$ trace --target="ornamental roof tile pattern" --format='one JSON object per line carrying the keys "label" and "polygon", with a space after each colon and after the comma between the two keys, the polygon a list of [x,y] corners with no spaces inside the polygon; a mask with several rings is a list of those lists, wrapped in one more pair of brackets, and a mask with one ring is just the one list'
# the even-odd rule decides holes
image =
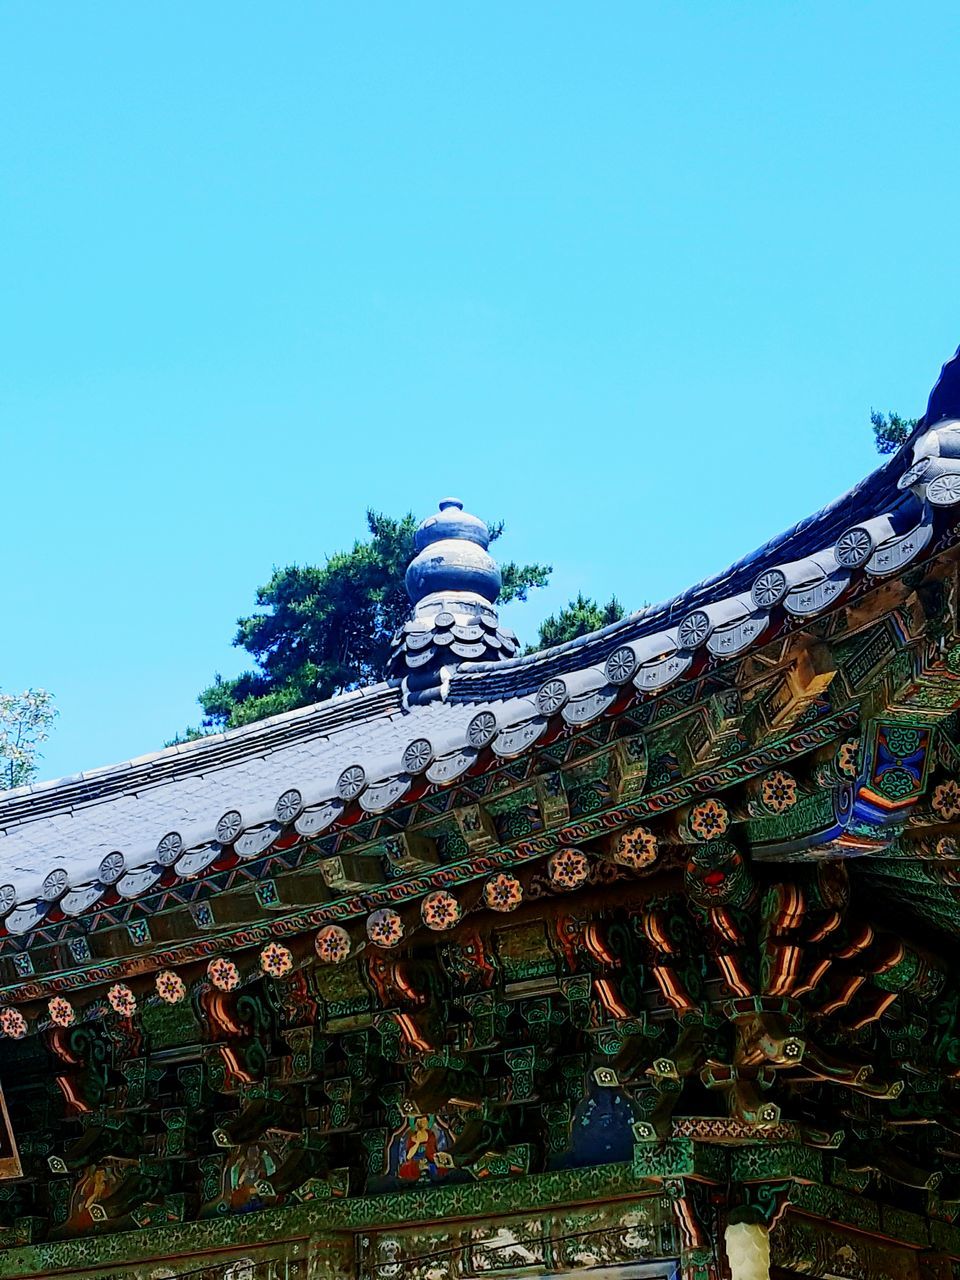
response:
{"label": "ornamental roof tile pattern", "polygon": [[[417,708],[413,717],[402,711],[400,688],[380,685],[298,712],[287,713],[252,727],[188,745],[197,749],[174,748],[110,769],[0,795],[0,876],[16,888],[18,901],[43,896],[43,879],[57,866],[67,871],[72,889],[98,880],[102,860],[115,851],[122,854],[126,872],[155,863],[164,836],[178,833],[184,852],[217,840],[219,819],[234,809],[240,813],[243,831],[277,820],[276,805],[282,794],[298,789],[306,802],[336,797],[339,774],[360,762],[371,782],[398,773],[404,749],[416,734],[428,735],[438,751],[462,745],[473,708],[440,703]],[[354,717],[342,724],[343,703],[348,703]],[[123,894],[123,876],[117,885]]]}
{"label": "ornamental roof tile pattern", "polygon": [[0,914],[7,933],[26,934],[55,903],[67,916],[88,912],[111,887],[128,900],[148,891],[168,870],[185,877],[203,874],[228,842],[242,859],[256,857],[291,823],[302,836],[320,835],[354,799],[369,813],[382,813],[401,801],[418,773],[437,787],[459,779],[486,746],[504,758],[523,754],[543,735],[552,716],[574,727],[601,717],[631,683],[640,694],[652,695],[681,678],[697,657],[720,661],[740,655],[768,631],[772,611],[781,610],[799,623],[834,606],[858,575],[879,580],[900,571],[921,555],[960,503],[960,364],[954,356],[930,397],[944,411],[921,422],[910,441],[853,490],[722,572],[672,599],[563,646],[497,662],[465,661],[445,669],[434,700],[410,699],[405,682],[383,683],[245,727],[114,766],[0,794]]}

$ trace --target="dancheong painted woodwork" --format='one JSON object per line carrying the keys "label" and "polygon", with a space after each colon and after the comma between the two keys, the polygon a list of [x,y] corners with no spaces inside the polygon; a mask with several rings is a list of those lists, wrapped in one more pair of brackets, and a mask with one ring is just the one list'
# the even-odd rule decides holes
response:
{"label": "dancheong painted woodwork", "polygon": [[0,795],[0,1276],[400,1280],[580,1273],[710,1280],[790,1273],[855,1280],[957,1280],[960,1265],[960,359],[947,363],[911,440],[860,486],[728,570],[670,601],[559,648],[522,656],[495,609],[500,581],[484,525],[450,498],[420,528],[407,580],[412,604],[384,682],[306,709],[118,766]]}

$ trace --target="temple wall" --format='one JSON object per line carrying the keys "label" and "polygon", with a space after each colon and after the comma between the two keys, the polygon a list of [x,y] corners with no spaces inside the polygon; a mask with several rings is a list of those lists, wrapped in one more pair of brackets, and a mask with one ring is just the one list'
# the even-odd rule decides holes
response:
{"label": "temple wall", "polygon": [[767,1280],[806,1276],[818,1280],[957,1280],[960,1270],[946,1254],[910,1247],[788,1211],[768,1235],[763,1227],[731,1232],[720,1226],[696,1255],[684,1248],[669,1195],[648,1195],[604,1204],[558,1206],[525,1213],[492,1215],[463,1221],[439,1220],[300,1234],[306,1222],[301,1210],[258,1213],[208,1224],[189,1252],[183,1226],[36,1246],[29,1261],[46,1263],[43,1269],[22,1270],[29,1251],[6,1250],[0,1256],[0,1276],[28,1280],[57,1276],[62,1280],[469,1280],[588,1276],[612,1280]]}
{"label": "temple wall", "polygon": [[671,1197],[638,1186],[628,1166],[608,1166],[507,1180],[491,1179],[467,1186],[437,1187],[378,1196],[337,1199],[129,1232],[112,1232],[0,1251],[0,1279],[19,1280],[56,1276],[68,1280],[291,1280],[461,1280],[577,1272],[591,1268],[613,1268],[618,1275],[623,1264],[656,1263],[650,1280],[673,1276],[676,1266],[666,1265],[680,1256],[679,1234]]}

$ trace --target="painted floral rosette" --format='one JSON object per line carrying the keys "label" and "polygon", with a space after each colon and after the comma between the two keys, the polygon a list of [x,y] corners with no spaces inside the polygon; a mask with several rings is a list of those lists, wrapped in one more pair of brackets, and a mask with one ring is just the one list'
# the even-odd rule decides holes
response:
{"label": "painted floral rosette", "polygon": [[260,966],[262,971],[274,978],[279,978],[285,976],[293,970],[293,955],[289,949],[276,942],[270,942],[262,950],[260,956]]}
{"label": "painted floral rosette", "polygon": [[953,779],[948,779],[936,785],[932,797],[932,806],[939,817],[945,821],[955,821],[960,815],[960,785]]}
{"label": "painted floral rosette", "polygon": [[13,1039],[20,1039],[27,1035],[28,1025],[24,1016],[19,1010],[8,1007],[0,1010],[0,1030],[6,1036]]}
{"label": "painted floral rosette", "polygon": [[555,888],[563,890],[572,890],[583,884],[588,878],[590,867],[588,858],[579,849],[568,848],[556,852],[548,861],[548,875],[551,885]]}
{"label": "painted floral rosette", "polygon": [[851,738],[842,743],[836,754],[836,767],[841,776],[852,779],[856,777],[860,742],[860,738]]}
{"label": "painted floral rosette", "polygon": [[724,835],[729,825],[729,815],[725,805],[715,798],[707,798],[695,804],[691,809],[688,821],[690,832],[699,840],[708,841]]}
{"label": "painted floral rosette", "polygon": [[507,872],[499,872],[488,879],[484,886],[483,893],[483,902],[489,909],[500,912],[508,912],[514,910],[520,903],[522,899],[522,887],[518,878]]}
{"label": "painted floral rosette", "polygon": [[130,988],[124,984],[116,984],[107,991],[107,999],[114,1011],[119,1015],[126,1018],[132,1017],[136,1010],[136,998]]}
{"label": "painted floral rosette", "polygon": [[403,926],[402,921],[398,913],[388,908],[384,908],[372,913],[368,918],[366,924],[366,930],[369,941],[375,945],[388,948],[398,945],[403,937]]}
{"label": "painted floral rosette", "polygon": [[235,963],[223,957],[217,957],[208,964],[208,976],[212,984],[216,989],[227,992],[233,990],[239,985],[240,979],[239,971]]}
{"label": "painted floral rosette", "polygon": [[614,839],[613,855],[615,863],[637,870],[643,870],[653,865],[657,859],[658,851],[657,839],[653,831],[643,825],[621,831]]}
{"label": "painted floral rosette", "polygon": [[765,776],[761,782],[761,797],[763,805],[769,812],[778,815],[787,811],[795,804],[797,797],[797,782],[790,774],[783,770],[774,770]]}
{"label": "painted floral rosette", "polygon": [[68,1027],[74,1023],[76,1019],[75,1012],[70,1002],[63,997],[57,996],[48,1001],[48,1012],[51,1022],[60,1027]]}
{"label": "painted floral rosette", "polygon": [[323,927],[318,931],[315,941],[315,951],[321,962],[325,964],[339,964],[345,961],[351,953],[351,938],[347,930],[340,926],[331,924]]}
{"label": "painted floral rosette", "polygon": [[427,895],[423,900],[421,906],[421,917],[425,925],[432,930],[441,931],[449,929],[456,925],[460,918],[462,913],[460,905],[455,896],[445,890],[438,890]]}
{"label": "painted floral rosette", "polygon": [[179,974],[171,970],[163,970],[156,977],[156,991],[159,998],[167,1004],[177,1004],[186,996],[186,986]]}

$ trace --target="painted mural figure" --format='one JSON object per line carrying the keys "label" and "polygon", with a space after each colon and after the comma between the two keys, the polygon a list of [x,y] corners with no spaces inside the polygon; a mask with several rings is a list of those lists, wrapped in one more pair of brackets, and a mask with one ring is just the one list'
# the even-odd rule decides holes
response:
{"label": "painted mural figure", "polygon": [[119,1181],[119,1175],[116,1169],[108,1165],[89,1166],[77,1181],[71,1199],[71,1208],[63,1230],[68,1233],[76,1233],[88,1231],[103,1221],[102,1213],[98,1215],[97,1208],[116,1188]]}
{"label": "painted mural figure", "polygon": [[437,1117],[430,1115],[410,1116],[391,1144],[391,1164],[397,1155],[396,1176],[405,1181],[433,1180],[444,1177],[455,1165],[449,1152],[450,1138],[449,1131]]}
{"label": "painted mural figure", "polygon": [[275,1171],[276,1165],[269,1151],[252,1143],[242,1154],[227,1167],[227,1196],[231,1212],[247,1212],[264,1207],[265,1202],[259,1184]]}

